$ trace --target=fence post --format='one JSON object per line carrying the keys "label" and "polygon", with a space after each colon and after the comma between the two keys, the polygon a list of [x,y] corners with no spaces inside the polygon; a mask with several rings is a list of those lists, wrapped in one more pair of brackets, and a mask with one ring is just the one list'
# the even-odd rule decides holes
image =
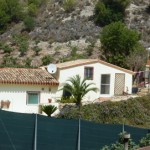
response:
{"label": "fence post", "polygon": [[124,150],[128,150],[128,143],[130,138],[130,134],[124,134]]}

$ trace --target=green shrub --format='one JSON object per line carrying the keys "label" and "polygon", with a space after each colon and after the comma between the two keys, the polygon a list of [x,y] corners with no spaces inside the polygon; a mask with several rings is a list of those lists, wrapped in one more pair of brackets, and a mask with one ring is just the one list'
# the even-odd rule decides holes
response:
{"label": "green shrub", "polygon": [[47,2],[45,1],[47,0],[28,0],[28,5],[33,4],[37,6],[38,7],[43,3]]}
{"label": "green shrub", "polygon": [[[109,146],[108,145],[103,147],[101,150],[124,150],[124,134],[128,134],[126,132],[124,133],[120,133],[119,136],[118,141],[115,142],[117,143],[114,143]],[[132,139],[129,139],[128,145],[130,146],[128,146],[129,150],[134,150],[140,147],[134,143]]]}
{"label": "green shrub", "polygon": [[101,0],[101,1],[99,0],[95,6],[94,13],[94,19],[96,24],[102,26],[108,25],[109,24],[113,22],[122,21],[124,20],[125,14],[125,10],[128,5],[129,5],[130,1],[131,0],[110,0],[112,1],[108,0]]}
{"label": "green shrub", "polygon": [[36,45],[33,49],[33,51],[34,51],[36,56],[38,56],[40,51],[43,50],[37,46]]}
{"label": "green shrub", "polygon": [[146,11],[149,15],[150,14],[150,3],[146,9]]}
{"label": "green shrub", "polygon": [[[124,123],[130,125],[141,127],[149,127],[150,125],[150,97],[148,96],[144,96],[146,97],[142,97],[131,99],[126,101],[114,102],[109,102],[109,101],[101,103],[91,104],[85,105],[81,107],[81,114],[82,119],[91,121],[99,123],[103,123],[120,124]],[[76,107],[71,107],[66,110],[70,110],[66,112],[65,113],[65,108],[64,106],[63,116],[60,115],[59,117],[68,118],[78,118],[78,108]]]}
{"label": "green shrub", "polygon": [[43,57],[42,60],[42,65],[47,65],[51,63],[52,63],[53,59],[54,60],[52,56],[51,55],[47,55]]}
{"label": "green shrub", "polygon": [[43,105],[42,107],[42,111],[48,115],[48,117],[51,117],[51,114],[55,112],[57,109],[58,108],[52,105]]}
{"label": "green shrub", "polygon": [[70,12],[73,11],[76,5],[76,0],[63,0],[63,7],[66,12]]}
{"label": "green shrub", "polygon": [[35,19],[33,17],[27,16],[26,18],[25,16],[24,23],[26,30],[31,31],[34,29],[35,25]]}
{"label": "green shrub", "polygon": [[37,16],[38,10],[37,6],[35,4],[31,3],[32,4],[29,4],[28,8],[28,12],[29,16]]}
{"label": "green shrub", "polygon": [[2,67],[18,67],[19,66],[17,62],[18,59],[15,57],[6,56],[3,58]]}
{"label": "green shrub", "polygon": [[31,66],[32,59],[28,57],[24,60],[24,66],[28,68],[32,67]]}
{"label": "green shrub", "polygon": [[24,42],[20,43],[19,52],[20,50],[20,56],[24,56],[25,54],[28,50],[28,46],[29,46],[27,41],[22,41]]}
{"label": "green shrub", "polygon": [[147,137],[144,137],[140,140],[139,145],[141,147],[150,146],[150,133],[145,136]]}
{"label": "green shrub", "polygon": [[28,37],[23,35],[15,35],[14,37],[13,35],[13,40],[14,44],[18,46],[20,52],[20,56],[24,56],[25,54],[28,50],[29,45],[28,41]]}
{"label": "green shrub", "polygon": [[76,103],[75,99],[72,97],[62,97],[60,101],[58,102],[65,103]]}
{"label": "green shrub", "polygon": [[13,50],[14,49],[9,46],[10,45],[4,44],[2,47],[2,48],[4,52],[5,53],[6,53],[10,54]]}
{"label": "green shrub", "polygon": [[19,0],[0,0],[0,33],[4,32],[7,28],[8,24],[12,22],[17,22],[23,19],[23,9],[22,5],[21,5]]}

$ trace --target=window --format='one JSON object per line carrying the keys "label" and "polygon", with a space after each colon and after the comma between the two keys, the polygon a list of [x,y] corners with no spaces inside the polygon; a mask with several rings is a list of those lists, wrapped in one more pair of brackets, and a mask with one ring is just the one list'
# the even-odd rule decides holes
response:
{"label": "window", "polygon": [[71,93],[68,91],[64,89],[63,92],[63,96],[64,98],[68,98],[71,97]]}
{"label": "window", "polygon": [[109,94],[110,92],[110,75],[108,74],[104,74],[102,75],[101,76],[101,94]]}
{"label": "window", "polygon": [[85,67],[84,72],[84,78],[89,80],[93,80],[93,69],[94,71],[93,67]]}
{"label": "window", "polygon": [[39,104],[39,97],[40,93],[38,92],[27,92],[27,104]]}

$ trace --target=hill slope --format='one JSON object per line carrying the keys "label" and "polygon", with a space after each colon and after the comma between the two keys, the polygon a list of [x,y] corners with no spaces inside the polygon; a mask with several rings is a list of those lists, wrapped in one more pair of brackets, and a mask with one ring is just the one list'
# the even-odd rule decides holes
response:
{"label": "hill slope", "polygon": [[[102,29],[102,28],[95,25],[93,19],[93,13],[95,5],[98,0],[86,0],[78,1],[73,11],[68,13],[64,11],[63,5],[61,0],[47,0],[47,5],[42,6],[39,10],[39,12],[36,18],[36,24],[34,30],[28,32],[24,30],[25,28],[23,22],[19,22],[18,24],[11,24],[11,25],[6,32],[0,35],[0,39],[2,43],[6,43],[12,47],[13,49],[9,57],[2,49],[0,52],[1,63],[5,62],[3,61],[4,57],[8,57],[9,60],[13,61],[14,56],[16,63],[23,64],[29,63],[34,66],[38,66],[42,65],[42,58],[46,55],[50,55],[54,58],[48,59],[54,62],[61,61],[65,61],[67,57],[71,59],[82,58],[97,58],[101,57],[100,43],[99,39],[99,35]],[[149,4],[149,0],[134,0],[126,10],[126,23],[129,28],[138,30],[141,34],[142,39],[141,42],[146,48],[150,47],[149,42],[150,44],[150,15],[147,11],[146,7],[147,8]],[[29,45],[28,51],[24,54],[26,55],[21,56],[17,46],[13,46],[14,40],[14,35],[20,34],[25,35],[28,39]],[[38,47],[40,50],[39,55],[35,55],[34,47]],[[71,56],[74,55],[74,57]]]}

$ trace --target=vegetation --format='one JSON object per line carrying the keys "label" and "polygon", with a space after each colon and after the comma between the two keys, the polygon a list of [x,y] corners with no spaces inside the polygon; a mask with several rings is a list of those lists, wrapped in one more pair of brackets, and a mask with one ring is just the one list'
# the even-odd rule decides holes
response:
{"label": "vegetation", "polygon": [[150,14],[150,3],[146,9],[146,11],[149,15]]}
{"label": "vegetation", "polygon": [[67,57],[63,58],[63,62],[68,61],[79,59],[83,59],[87,58],[87,54],[86,53],[82,54],[78,54],[77,51],[78,51],[78,47],[76,46],[70,46],[71,50],[71,53],[69,57]]}
{"label": "vegetation", "polygon": [[[29,0],[26,2],[18,0],[0,0],[0,33],[2,33],[6,30],[10,23],[15,22],[13,23],[18,23],[20,21],[24,20],[24,22],[25,26],[29,27],[29,25],[31,22],[30,29],[33,29],[33,24],[35,23],[33,18],[31,17],[36,17],[38,13],[39,7],[41,7],[41,5],[46,3],[47,0]],[[27,4],[24,4],[25,3]],[[31,27],[32,25],[32,28]]]}
{"label": "vegetation", "polygon": [[42,111],[48,115],[48,117],[51,117],[51,113],[52,115],[57,109],[58,108],[52,105],[43,105],[42,107]]}
{"label": "vegetation", "polygon": [[96,5],[95,7],[94,14],[95,23],[101,26],[104,26],[109,24],[113,22],[119,21],[123,21],[125,16],[125,11],[126,7],[130,4],[130,0],[110,0],[112,1],[108,0],[99,0]]}
{"label": "vegetation", "polygon": [[130,56],[133,53],[137,51],[139,51],[144,52],[144,48],[139,44],[140,36],[137,31],[128,29],[123,23],[119,22],[114,22],[116,23],[111,23],[111,24],[104,27],[102,32],[100,38],[102,44],[102,48],[107,61],[114,64],[119,66],[128,68],[128,66],[126,63],[126,57]]}
{"label": "vegetation", "polygon": [[31,65],[32,59],[28,57],[24,60],[24,67],[31,68]]}
{"label": "vegetation", "polygon": [[69,12],[73,11],[76,5],[76,0],[63,0],[63,7],[67,13],[68,12]]}
{"label": "vegetation", "polygon": [[[134,150],[140,148],[138,147],[142,147],[149,146],[150,144],[150,134],[147,134],[145,138],[144,136],[139,142],[140,143],[136,145],[132,140],[133,139],[129,139],[129,148],[128,146],[129,150]],[[128,134],[126,132],[125,133],[121,133],[119,134],[119,138],[117,142],[113,144],[112,144],[109,146],[105,146],[100,150],[123,150],[124,148],[124,143],[123,138],[124,134]]]}
{"label": "vegetation", "polygon": [[60,101],[59,99],[58,102],[63,103],[75,103],[76,102],[74,98],[72,97],[62,97]]}
{"label": "vegetation", "polygon": [[7,44],[5,44],[1,46],[1,50],[2,48],[4,53],[8,53],[10,56],[10,54],[13,50],[13,48],[12,48]]}
{"label": "vegetation", "polygon": [[143,137],[140,141],[139,146],[141,147],[150,146],[150,133],[145,136],[147,137]]}
{"label": "vegetation", "polygon": [[18,67],[17,60],[19,60],[15,57],[9,56],[6,55],[3,59],[2,65],[0,67]]}
{"label": "vegetation", "polygon": [[[128,133],[125,132],[124,133],[120,133],[119,136],[118,141],[115,142],[117,143],[114,143],[109,146],[105,146],[100,150],[124,150],[124,135]],[[134,143],[132,139],[129,139],[129,143],[128,146],[129,144],[128,149],[130,150],[134,150],[138,148],[139,146]]]}
{"label": "vegetation", "polygon": [[24,35],[15,35],[13,38],[13,43],[14,41],[13,45],[14,43],[17,47],[18,46],[20,52],[20,56],[24,56],[28,49],[29,45],[28,41],[28,37]]}
{"label": "vegetation", "polygon": [[[144,97],[139,97],[132,99],[126,101],[114,102],[107,101],[107,102],[91,104],[82,106],[81,109],[81,117],[82,119],[91,121],[99,123],[103,123],[120,124],[124,123],[128,125],[136,126],[141,127],[149,127],[150,125],[150,96],[146,96]],[[63,116],[61,113],[60,116],[58,117],[72,119],[70,118],[78,119],[79,114],[78,109],[78,107],[72,106],[71,105],[68,109],[67,105],[65,109],[65,106],[62,111],[63,111]]]}
{"label": "vegetation", "polygon": [[32,31],[34,29],[35,25],[35,19],[33,17],[27,16],[24,20],[24,24],[27,31]]}
{"label": "vegetation", "polygon": [[86,80],[88,79],[85,79],[81,80],[81,77],[79,75],[75,75],[77,76],[72,77],[67,80],[67,82],[62,89],[63,90],[69,92],[75,101],[77,106],[81,106],[81,102],[83,98],[88,92],[92,91],[96,92],[94,91],[97,91],[97,88],[93,86],[95,84],[91,83],[88,83],[87,85]]}
{"label": "vegetation", "polygon": [[7,29],[7,25],[11,22],[17,22],[21,20],[22,20],[23,16],[23,11],[22,13],[23,9],[22,6],[20,4],[19,0],[0,0],[0,33],[2,33]]}
{"label": "vegetation", "polygon": [[40,51],[43,50],[37,46],[36,45],[33,49],[34,51],[36,56],[38,56]]}
{"label": "vegetation", "polygon": [[50,55],[47,55],[42,58],[42,63],[43,65],[47,65],[51,63],[52,63],[53,59],[54,58]]}

